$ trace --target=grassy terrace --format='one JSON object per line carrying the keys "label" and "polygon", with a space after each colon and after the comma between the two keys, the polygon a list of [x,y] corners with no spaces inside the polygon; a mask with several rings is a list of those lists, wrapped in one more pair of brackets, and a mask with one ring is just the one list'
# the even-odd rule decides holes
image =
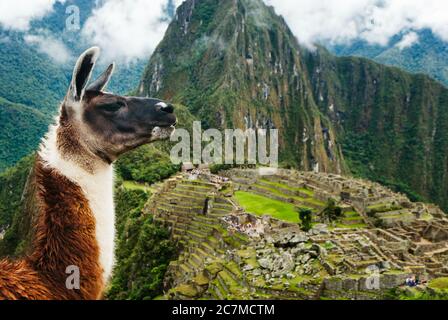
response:
{"label": "grassy terrace", "polygon": [[[289,187],[285,185],[277,183],[272,183],[278,185],[276,186],[272,185],[272,187],[264,186],[265,185],[255,184],[254,186],[260,189],[266,190],[266,191],[271,193],[271,194],[286,198],[295,200],[299,202],[303,203],[303,207],[306,208],[307,203],[312,204],[322,207],[326,205],[322,202],[311,197],[307,198],[303,198],[299,196],[293,196],[282,193],[279,189],[275,188],[280,188],[294,190],[300,190],[304,191],[305,190],[309,193],[313,194],[312,191],[304,189],[299,188],[295,188]],[[261,180],[265,182],[271,183],[272,182]],[[313,211],[315,211],[311,208],[308,208]]]}
{"label": "grassy terrace", "polygon": [[367,228],[367,225],[363,223],[357,224],[353,224],[349,225],[341,223],[336,223],[336,228],[349,229],[362,229]]}
{"label": "grassy terrace", "polygon": [[403,206],[393,205],[389,203],[384,203],[382,204],[378,204],[370,206],[367,207],[367,211],[371,213],[382,213],[391,211],[395,211],[403,209]]}
{"label": "grassy terrace", "polygon": [[261,189],[265,190],[275,195],[280,196],[285,198],[289,198],[294,199],[298,201],[304,201],[305,199],[301,197],[297,196],[293,196],[287,195],[278,190],[273,187],[269,187],[258,184],[255,184],[254,186],[260,189]]}
{"label": "grassy terrace", "polygon": [[293,204],[283,202],[275,200],[248,192],[239,191],[235,193],[235,197],[241,206],[248,212],[258,215],[270,215],[275,218],[281,220],[294,223],[298,223],[299,221],[298,214]]}
{"label": "grassy terrace", "polygon": [[314,192],[310,190],[303,188],[298,188],[289,186],[285,184],[280,183],[271,181],[266,179],[261,179],[262,182],[268,184],[273,187],[283,188],[284,189],[288,190],[301,192],[309,196],[309,197],[313,197],[314,196]]}

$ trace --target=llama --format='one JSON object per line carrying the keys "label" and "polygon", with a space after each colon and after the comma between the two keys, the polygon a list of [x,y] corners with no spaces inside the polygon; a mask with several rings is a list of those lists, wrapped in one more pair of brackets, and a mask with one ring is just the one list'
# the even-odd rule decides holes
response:
{"label": "llama", "polygon": [[[69,299],[84,300],[100,299],[110,277],[114,263],[114,237],[113,162],[122,155],[142,145],[168,138],[173,133],[176,120],[173,106],[157,99],[117,96],[104,91],[112,75],[114,68],[114,63],[95,81],[87,86],[100,52],[95,46],[82,54],[76,64],[69,89],[60,107],[57,123],[51,126],[47,135],[43,140],[34,165],[35,201],[37,210],[33,224],[33,236],[30,252],[20,261],[0,260],[0,299],[65,300]],[[73,289],[67,285],[67,268],[77,267],[80,274],[79,288]]]}

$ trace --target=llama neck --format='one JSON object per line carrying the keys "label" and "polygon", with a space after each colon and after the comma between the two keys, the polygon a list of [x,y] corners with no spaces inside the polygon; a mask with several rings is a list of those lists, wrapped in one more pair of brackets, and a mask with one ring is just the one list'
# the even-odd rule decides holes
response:
{"label": "llama neck", "polygon": [[[68,137],[74,138],[72,133],[60,133],[64,128],[52,127],[41,148],[40,155],[44,164],[80,187],[89,207],[94,219],[95,225],[95,239],[99,250],[99,254],[96,258],[102,270],[102,279],[105,284],[110,277],[114,262],[115,219],[113,193],[113,167],[87,151],[82,150],[79,146],[74,147],[73,141],[63,141]],[[70,193],[66,195],[70,198]]]}

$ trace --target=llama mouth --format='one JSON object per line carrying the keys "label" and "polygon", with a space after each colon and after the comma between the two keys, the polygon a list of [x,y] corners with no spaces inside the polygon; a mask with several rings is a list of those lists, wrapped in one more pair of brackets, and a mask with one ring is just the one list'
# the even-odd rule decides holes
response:
{"label": "llama mouth", "polygon": [[175,125],[170,125],[172,126],[168,126],[162,127],[164,126],[158,126],[154,127],[151,133],[151,141],[155,141],[169,139],[175,131]]}

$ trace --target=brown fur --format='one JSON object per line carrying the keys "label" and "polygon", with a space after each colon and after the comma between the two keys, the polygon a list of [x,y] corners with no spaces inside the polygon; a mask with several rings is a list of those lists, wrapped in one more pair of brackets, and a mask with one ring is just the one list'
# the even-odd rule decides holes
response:
{"label": "brown fur", "polygon": [[[44,167],[41,159],[37,158],[35,166],[36,178],[38,188],[36,196],[39,210],[33,243],[32,254],[21,261],[0,260],[0,299],[32,299],[43,300],[54,299],[58,300],[73,299],[100,299],[104,285],[101,274],[102,270],[98,262],[99,250],[95,236],[95,220],[87,201],[80,187],[63,176],[53,169]],[[73,265],[79,267],[81,277],[80,282],[81,290],[70,290],[66,288],[66,280],[69,275],[65,273],[67,267]]]}

